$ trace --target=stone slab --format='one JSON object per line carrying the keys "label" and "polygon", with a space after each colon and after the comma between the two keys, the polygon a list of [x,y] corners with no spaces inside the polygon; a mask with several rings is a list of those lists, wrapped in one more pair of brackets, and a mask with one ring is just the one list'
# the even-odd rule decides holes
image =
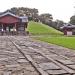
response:
{"label": "stone slab", "polygon": [[69,74],[64,70],[47,70],[47,73],[51,75],[60,75]]}
{"label": "stone slab", "polygon": [[75,64],[75,63],[69,60],[65,60],[59,59],[61,60],[57,60],[60,62],[67,65],[71,64]]}
{"label": "stone slab", "polygon": [[75,69],[75,65],[66,65],[69,67],[73,69],[74,71]]}
{"label": "stone slab", "polygon": [[38,65],[44,70],[57,70],[61,68],[59,67],[55,64],[51,62],[52,63],[47,62],[49,63],[42,63]]}
{"label": "stone slab", "polygon": [[18,59],[17,62],[20,63],[27,63],[29,62],[25,59]]}

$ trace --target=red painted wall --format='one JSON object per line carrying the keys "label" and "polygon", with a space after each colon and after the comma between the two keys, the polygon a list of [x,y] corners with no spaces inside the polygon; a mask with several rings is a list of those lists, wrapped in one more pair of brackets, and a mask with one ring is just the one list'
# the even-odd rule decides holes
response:
{"label": "red painted wall", "polygon": [[15,17],[8,15],[6,16],[4,16],[0,18],[0,22],[3,23],[12,23],[19,22],[19,19]]}

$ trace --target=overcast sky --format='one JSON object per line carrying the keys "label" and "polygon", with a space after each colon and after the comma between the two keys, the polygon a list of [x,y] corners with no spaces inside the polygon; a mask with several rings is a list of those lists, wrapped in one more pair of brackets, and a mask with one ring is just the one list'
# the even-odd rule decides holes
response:
{"label": "overcast sky", "polygon": [[75,0],[1,0],[0,3],[0,12],[2,12],[13,7],[23,7],[36,8],[38,9],[40,14],[43,13],[48,13],[52,14],[54,19],[59,19],[64,21],[67,22],[69,21],[71,16],[75,14],[75,7],[74,9],[75,4]]}

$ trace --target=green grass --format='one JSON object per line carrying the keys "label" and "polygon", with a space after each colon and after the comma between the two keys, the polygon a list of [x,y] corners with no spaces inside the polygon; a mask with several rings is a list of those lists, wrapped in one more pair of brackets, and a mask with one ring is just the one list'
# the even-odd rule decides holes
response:
{"label": "green grass", "polygon": [[63,33],[53,28],[48,26],[48,25],[43,24],[34,22],[31,21],[30,23],[29,21],[28,30],[32,35],[40,35],[38,34],[45,35],[43,34],[47,35],[45,34],[55,35],[59,35],[57,34],[62,35]]}
{"label": "green grass", "polygon": [[59,37],[50,37],[46,36],[48,37],[45,36],[44,37],[40,37],[36,38],[36,39],[50,43],[54,44],[68,48],[73,49],[75,49],[75,37],[65,37],[67,36]]}

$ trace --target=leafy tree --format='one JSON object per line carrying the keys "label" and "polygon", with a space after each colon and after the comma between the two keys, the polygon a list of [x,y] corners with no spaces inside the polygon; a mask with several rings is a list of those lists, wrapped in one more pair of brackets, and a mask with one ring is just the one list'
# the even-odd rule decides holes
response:
{"label": "leafy tree", "polygon": [[52,22],[53,18],[51,14],[47,13],[42,14],[40,16],[40,20],[42,23],[46,23],[47,24],[51,22]]}
{"label": "leafy tree", "polygon": [[28,8],[20,7],[18,8],[14,7],[9,10],[11,11],[15,14],[21,16],[25,15],[26,14],[28,16],[29,20],[34,20],[39,18],[38,15],[38,9],[33,8],[32,10],[32,8]]}
{"label": "leafy tree", "polygon": [[64,22],[60,20],[56,20],[57,25],[56,26],[58,29],[63,26]]}
{"label": "leafy tree", "polygon": [[75,25],[75,15],[70,18],[70,23],[74,25]]}

